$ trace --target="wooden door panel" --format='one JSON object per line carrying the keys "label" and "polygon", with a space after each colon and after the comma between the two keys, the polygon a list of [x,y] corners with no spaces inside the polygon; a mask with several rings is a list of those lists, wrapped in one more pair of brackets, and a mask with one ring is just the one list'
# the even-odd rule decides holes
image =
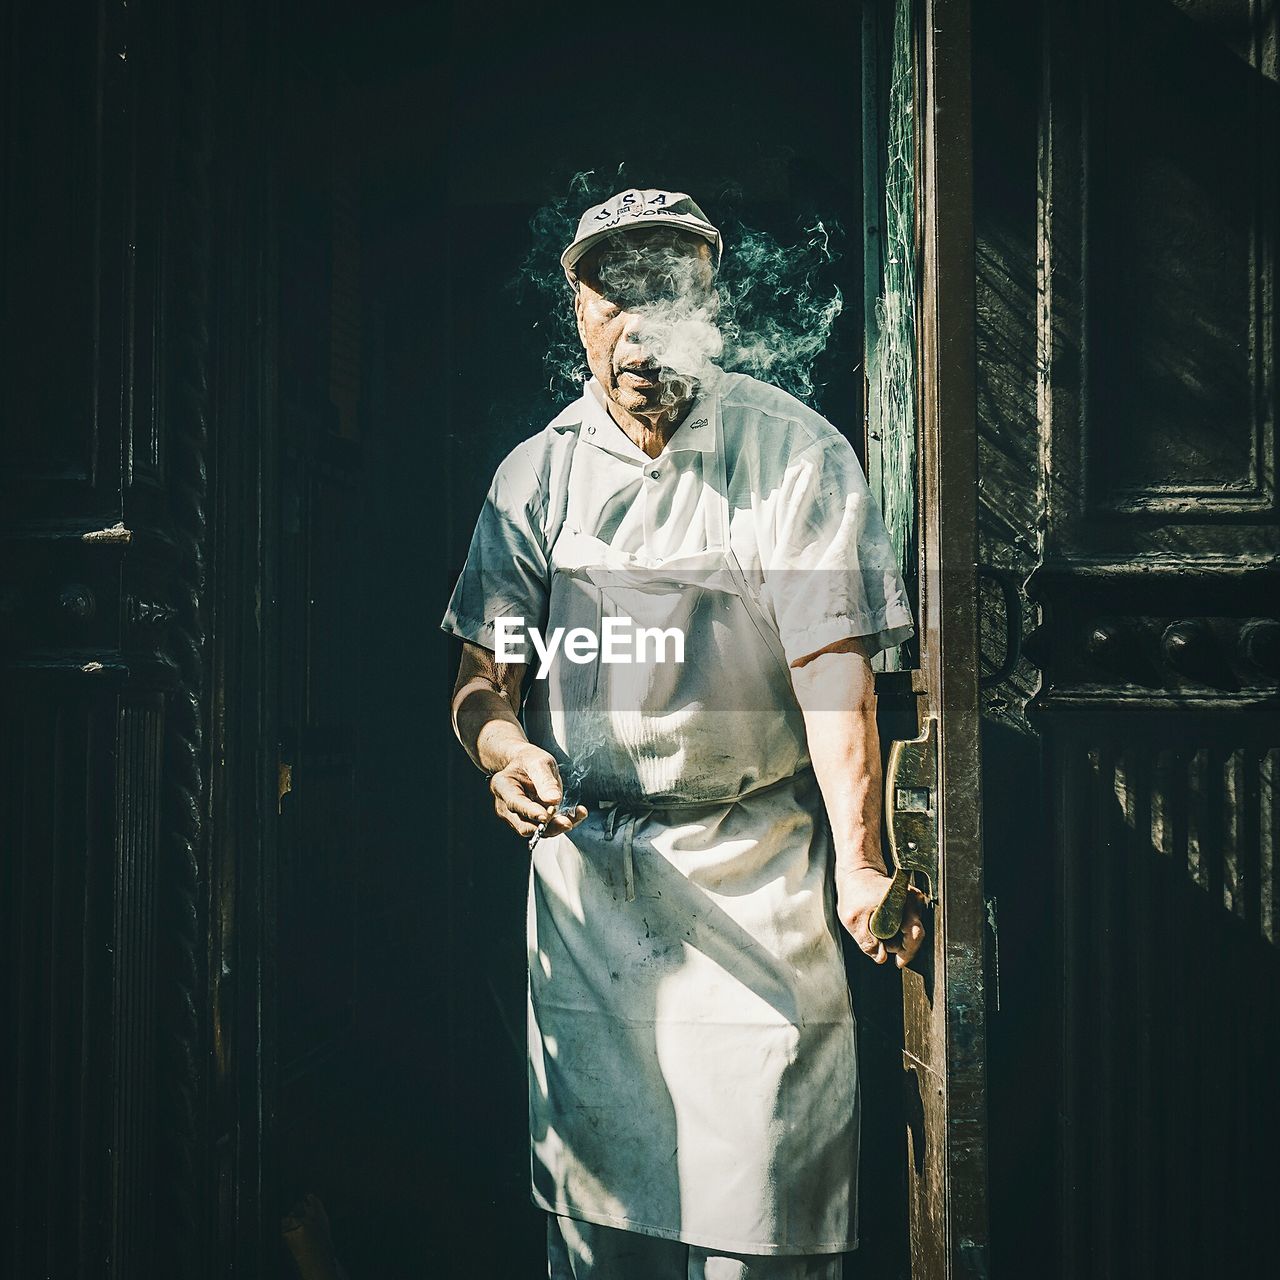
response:
{"label": "wooden door panel", "polygon": [[1274,1091],[1258,1066],[1276,1055],[1280,972],[1275,944],[1275,781],[1280,703],[1280,544],[1274,471],[1276,417],[1274,295],[1279,126],[1275,11],[1249,2],[1103,5],[1086,0],[1046,4],[1047,109],[1041,124],[1039,339],[1043,560],[1029,584],[1042,612],[1032,648],[1043,679],[1031,709],[1042,734],[1061,1008],[1059,1098],[1061,1274],[1074,1277],[1255,1269],[1272,1261],[1253,1225],[1268,1214],[1269,1161],[1279,1138]]}
{"label": "wooden door panel", "polygon": [[[968,5],[954,0],[889,4],[894,34],[888,92],[886,207],[880,279],[885,293],[868,336],[870,475],[898,544],[914,548],[903,563],[918,584],[919,666],[909,673],[917,707],[909,736],[927,738],[932,784],[921,791],[936,826],[937,861],[927,886],[935,905],[929,944],[902,978],[904,1104],[911,1275],[921,1277],[987,1275],[985,1048],[985,905],[983,900],[978,751],[977,518],[972,201]],[[892,831],[899,789],[889,776],[885,811]]]}
{"label": "wooden door panel", "polygon": [[982,891],[977,610],[977,467],[974,368],[974,283],[969,5],[951,0],[927,0],[922,9],[920,34],[921,232],[920,380],[921,388],[921,660],[928,692],[921,711],[938,719],[939,871],[932,966],[906,984],[907,1064],[928,1070],[920,1079],[926,1152],[914,1197],[921,1222],[915,1273],[924,1276],[987,1275],[985,913]]}
{"label": "wooden door panel", "polygon": [[[97,179],[102,167],[123,162],[127,122],[118,111],[122,75],[100,55],[99,40],[119,41],[124,34],[108,4],[80,4],[74,19],[65,13],[58,21],[40,5],[18,3],[8,15],[5,131],[8,153],[5,168],[3,258],[3,349],[23,355],[11,363],[0,397],[4,462],[39,478],[75,488],[94,485],[100,447],[109,443],[113,424],[109,412],[99,419],[96,387],[105,372],[110,396],[110,366],[100,368],[98,347],[104,326],[118,334],[119,315],[110,304],[111,272],[119,269],[118,245],[101,240],[125,220],[125,184],[115,181],[103,192]],[[106,307],[95,305],[102,285],[107,289]],[[101,133],[95,125],[99,115],[110,123]],[[113,478],[109,463],[101,478],[109,485]]]}
{"label": "wooden door panel", "polygon": [[5,764],[0,776],[5,875],[13,891],[8,998],[14,1005],[15,1078],[6,1090],[4,1272],[94,1277],[192,1273],[200,1247],[207,1015],[201,897],[207,800],[205,661],[208,451],[212,419],[209,134],[213,53],[207,6],[41,5],[19,0],[4,9],[6,69],[0,156],[0,323],[7,360],[0,410],[0,640],[3,656]]}
{"label": "wooden door panel", "polygon": [[1086,408],[1086,504],[1091,513],[1158,514],[1173,525],[1190,516],[1273,508],[1275,496],[1267,388],[1274,264],[1267,228],[1275,224],[1275,84],[1265,77],[1267,19],[1242,0],[1236,4],[1091,5],[1080,13],[1093,49],[1083,68],[1084,90],[1091,105],[1084,150],[1090,194],[1085,210],[1088,355],[1095,393]]}
{"label": "wooden door panel", "polygon": [[1280,122],[1275,13],[1249,4],[1106,5],[1090,0],[1056,0],[1048,5],[1047,74],[1053,91],[1050,115],[1043,125],[1040,230],[1049,271],[1042,281],[1042,361],[1042,433],[1047,457],[1045,555],[1121,563],[1133,556],[1231,560],[1273,556],[1276,508],[1274,268],[1278,178],[1272,158]]}

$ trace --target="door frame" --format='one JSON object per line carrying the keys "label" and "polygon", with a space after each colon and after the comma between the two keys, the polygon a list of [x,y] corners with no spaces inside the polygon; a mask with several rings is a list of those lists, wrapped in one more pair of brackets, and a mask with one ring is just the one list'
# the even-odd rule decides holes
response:
{"label": "door frame", "polygon": [[908,1202],[913,1277],[985,1277],[990,1273],[987,1197],[985,923],[979,749],[980,722],[977,591],[977,440],[970,1],[920,0],[916,10],[917,99],[918,381],[918,506],[922,691],[918,701],[919,727],[937,721],[938,865],[931,953],[904,974],[904,1076],[908,1089]]}

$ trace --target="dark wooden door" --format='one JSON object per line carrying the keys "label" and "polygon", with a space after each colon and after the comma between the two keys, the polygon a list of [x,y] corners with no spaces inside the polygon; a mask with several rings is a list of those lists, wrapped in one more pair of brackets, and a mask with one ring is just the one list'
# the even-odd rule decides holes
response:
{"label": "dark wooden door", "polygon": [[206,1059],[201,883],[207,772],[204,658],[207,548],[207,447],[212,403],[211,146],[212,27],[204,5],[167,13],[151,4],[48,6],[18,1],[2,9],[5,88],[0,123],[0,344],[5,364],[0,386],[0,622],[4,658],[0,745],[0,868],[5,948],[0,1271],[12,1276],[111,1277],[190,1274],[201,1207],[195,1203]]}
{"label": "dark wooden door", "polygon": [[1280,1048],[1276,776],[1280,750],[1280,528],[1277,523],[1275,274],[1280,138],[1276,11],[1267,5],[1198,3],[1105,5],[1056,1],[1045,6],[1046,109],[1041,121],[1039,329],[1042,561],[1030,584],[1044,611],[1035,645],[1047,791],[1046,870],[1055,875],[1056,935],[1061,984],[1061,1074],[1057,1077],[1062,1273],[1069,1276],[1175,1275],[1273,1267],[1270,1221],[1280,1117],[1271,1064]]}
{"label": "dark wooden door", "polygon": [[[987,1212],[985,918],[980,802],[977,593],[977,444],[974,393],[974,327],[969,15],[966,3],[902,1],[868,8],[864,31],[864,79],[880,88],[865,97],[864,169],[868,192],[879,192],[867,211],[868,281],[880,280],[880,295],[868,309],[868,470],[909,578],[916,585],[918,642],[889,657],[879,678],[882,738],[918,740],[892,749],[886,783],[886,822],[892,837],[908,822],[919,845],[917,882],[934,903],[930,944],[903,977],[901,995],[903,1122],[895,1135],[873,1121],[876,1146],[863,1164],[864,1179],[891,1156],[890,1142],[906,1143],[907,1254],[900,1268],[916,1277],[985,1276],[989,1270]],[[897,852],[910,858],[904,835]]]}
{"label": "dark wooden door", "polygon": [[[919,327],[921,664],[927,683],[920,710],[922,730],[937,722],[938,868],[932,959],[904,982],[906,1021],[904,1064],[921,1106],[909,1143],[913,1275],[924,1277],[984,1277],[988,1276],[985,925],[979,752],[977,586],[977,428],[974,399],[974,334],[970,19],[968,0],[926,0],[919,11],[918,62],[920,285]],[[890,822],[907,802],[891,777],[887,801]]]}

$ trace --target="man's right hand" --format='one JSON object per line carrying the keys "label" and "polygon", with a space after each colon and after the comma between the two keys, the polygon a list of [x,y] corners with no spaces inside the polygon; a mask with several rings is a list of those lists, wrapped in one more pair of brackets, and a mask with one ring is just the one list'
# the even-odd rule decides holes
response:
{"label": "man's right hand", "polygon": [[527,839],[545,822],[544,839],[569,831],[587,816],[586,807],[579,805],[570,813],[553,813],[564,795],[556,762],[552,755],[538,746],[527,744],[516,749],[505,767],[492,775],[490,786],[497,816],[520,836]]}

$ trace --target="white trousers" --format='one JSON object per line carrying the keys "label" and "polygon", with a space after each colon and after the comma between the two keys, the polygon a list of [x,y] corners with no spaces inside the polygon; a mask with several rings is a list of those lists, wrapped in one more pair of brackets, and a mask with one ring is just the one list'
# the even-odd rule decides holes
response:
{"label": "white trousers", "polygon": [[674,1241],[548,1214],[548,1280],[842,1280],[842,1254],[787,1255],[751,1255],[722,1253]]}

